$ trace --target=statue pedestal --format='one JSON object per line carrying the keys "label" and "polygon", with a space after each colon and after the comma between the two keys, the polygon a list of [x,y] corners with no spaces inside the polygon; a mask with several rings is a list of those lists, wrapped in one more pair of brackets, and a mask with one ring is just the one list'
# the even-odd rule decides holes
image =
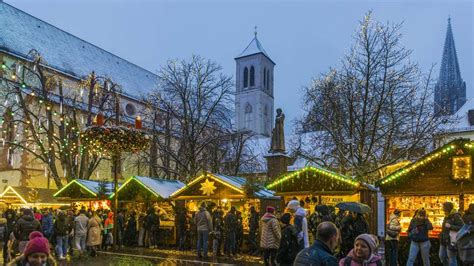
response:
{"label": "statue pedestal", "polygon": [[267,161],[267,182],[271,182],[282,175],[286,173],[287,173],[287,168],[289,164],[290,166],[291,161],[291,157],[286,154],[287,153],[283,153],[277,152],[279,153],[268,153],[268,154],[264,156]]}

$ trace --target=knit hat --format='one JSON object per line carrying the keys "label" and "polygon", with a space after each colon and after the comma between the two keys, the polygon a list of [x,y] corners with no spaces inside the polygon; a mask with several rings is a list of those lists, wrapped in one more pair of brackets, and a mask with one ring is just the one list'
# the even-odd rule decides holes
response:
{"label": "knit hat", "polygon": [[270,213],[274,213],[275,212],[275,208],[271,206],[267,206],[266,208],[266,212]]}
{"label": "knit hat", "polygon": [[375,252],[378,247],[379,243],[379,242],[377,237],[373,235],[369,234],[362,234],[358,236],[357,236],[354,242],[354,243],[358,241],[356,240],[361,240],[365,242],[368,246],[370,250],[370,254],[376,253]]}
{"label": "knit hat", "polygon": [[288,225],[290,222],[291,218],[291,214],[287,213],[284,213],[280,219],[280,221],[284,224]]}
{"label": "knit hat", "polygon": [[48,239],[44,237],[42,233],[37,231],[35,231],[29,234],[29,240],[24,251],[25,258],[34,253],[43,253],[49,255],[50,251],[50,248]]}
{"label": "knit hat", "polygon": [[293,200],[289,201],[289,202],[287,206],[288,209],[291,209],[296,211],[300,206],[300,202],[297,200]]}

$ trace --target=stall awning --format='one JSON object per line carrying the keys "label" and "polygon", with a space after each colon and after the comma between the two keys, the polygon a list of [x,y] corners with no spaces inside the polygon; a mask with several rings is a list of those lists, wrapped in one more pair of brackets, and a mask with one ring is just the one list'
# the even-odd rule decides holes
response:
{"label": "stall awning", "polygon": [[292,193],[315,193],[326,194],[335,193],[339,194],[341,193],[352,194],[362,187],[367,188],[368,187],[349,177],[321,168],[312,166],[308,166],[299,170],[282,176],[267,186],[267,188],[275,191],[279,194]]}
{"label": "stall awning", "polygon": [[75,179],[54,194],[54,197],[58,198],[81,199],[88,199],[92,200],[97,199],[101,196],[105,198],[111,195],[113,188],[113,183],[106,181],[95,181],[91,180]]}
{"label": "stall awning", "polygon": [[267,199],[276,199],[274,192],[260,185],[256,184],[250,189],[245,186],[248,186],[247,179],[243,177],[223,175],[225,174],[206,173],[196,178],[185,186],[171,195],[171,197],[175,199],[184,198],[203,197],[222,198],[232,197],[241,198],[248,196],[248,193],[252,193],[254,198]]}
{"label": "stall awning", "polygon": [[[159,200],[168,199],[172,193],[184,187],[185,184],[177,180],[173,180],[154,178],[142,176],[133,176],[126,181],[118,190],[119,200]],[[111,198],[115,197],[113,193],[110,197]]]}
{"label": "stall awning", "polygon": [[70,205],[66,203],[61,203],[52,196],[57,191],[56,189],[36,188],[20,187],[16,187],[8,186],[0,195],[0,201],[4,202],[8,204],[19,205],[30,205],[51,206],[55,206]]}

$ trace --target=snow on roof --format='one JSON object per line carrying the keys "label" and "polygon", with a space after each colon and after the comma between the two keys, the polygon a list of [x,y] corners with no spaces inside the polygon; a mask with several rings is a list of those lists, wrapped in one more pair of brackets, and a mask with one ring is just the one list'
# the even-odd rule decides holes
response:
{"label": "snow on roof", "polygon": [[263,47],[263,46],[258,39],[256,35],[249,44],[235,59],[236,59],[252,55],[261,53],[267,57],[268,59],[274,63]]}
{"label": "snow on roof", "polygon": [[[86,187],[93,192],[97,194],[101,193],[100,192],[100,182],[98,181],[91,180],[75,179],[73,182],[75,181]],[[106,189],[108,193],[106,193],[107,195],[111,194],[114,188],[114,186],[113,182],[104,182],[105,186],[105,190]]]}
{"label": "snow on roof", "polygon": [[474,110],[474,98],[471,98],[451,117],[453,121],[453,124],[451,124],[449,129],[447,130],[453,132],[465,131],[469,131],[474,130],[474,126],[470,125],[468,115],[469,110]]}
{"label": "snow on roof", "polygon": [[80,79],[85,77],[93,71],[98,75],[109,77],[116,83],[121,85],[124,94],[135,97],[138,97],[156,87],[157,76],[151,72],[75,36],[18,9],[0,1],[0,50],[22,58],[27,59],[29,52],[33,49],[37,50],[42,56],[50,67],[58,71],[71,75],[76,78]]}
{"label": "snow on roof", "polygon": [[165,199],[169,198],[172,193],[180,189],[186,185],[178,180],[174,180],[160,179],[142,176],[135,176],[134,178],[163,198]]}
{"label": "snow on roof", "polygon": [[[245,184],[247,179],[243,177],[234,176],[230,176],[222,174],[212,174],[212,175],[229,184],[241,190],[244,189]],[[275,196],[273,191],[269,190],[262,186],[258,185],[256,186],[260,189],[259,190],[255,192],[255,196],[259,198],[274,198]]]}

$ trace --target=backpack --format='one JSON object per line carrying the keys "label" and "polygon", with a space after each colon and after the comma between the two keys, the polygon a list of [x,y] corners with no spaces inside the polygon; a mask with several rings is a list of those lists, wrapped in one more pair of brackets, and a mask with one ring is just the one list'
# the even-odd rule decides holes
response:
{"label": "backpack", "polygon": [[457,239],[456,243],[459,257],[464,263],[474,263],[474,225],[465,224],[459,231],[457,235]]}
{"label": "backpack", "polygon": [[[349,256],[345,258],[344,261],[344,266],[351,266],[352,258],[353,257],[349,257]],[[379,261],[376,261],[376,265],[378,266],[382,266],[382,264],[381,260],[377,260]]]}

